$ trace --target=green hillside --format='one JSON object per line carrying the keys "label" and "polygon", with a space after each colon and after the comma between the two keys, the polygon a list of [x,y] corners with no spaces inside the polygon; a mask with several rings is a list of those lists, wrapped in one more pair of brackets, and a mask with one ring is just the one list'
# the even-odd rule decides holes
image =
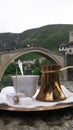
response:
{"label": "green hillside", "polygon": [[4,51],[6,50],[18,48],[22,48],[27,46],[27,44],[33,44],[37,46],[41,46],[49,49],[50,50],[57,50],[59,45],[62,43],[68,43],[69,41],[69,32],[72,31],[73,31],[73,25],[63,24],[57,24],[59,25],[55,24],[57,25],[48,25],[38,28],[27,30],[23,32],[18,34],[12,33],[0,33],[0,51]]}
{"label": "green hillside", "polygon": [[23,40],[21,43],[22,47],[23,46],[27,44],[32,44],[33,42],[33,44],[47,48],[51,50],[57,50],[59,45],[62,43],[68,43],[69,41],[69,32],[73,30],[73,25],[48,25],[43,27],[35,29],[34,29],[31,35]]}

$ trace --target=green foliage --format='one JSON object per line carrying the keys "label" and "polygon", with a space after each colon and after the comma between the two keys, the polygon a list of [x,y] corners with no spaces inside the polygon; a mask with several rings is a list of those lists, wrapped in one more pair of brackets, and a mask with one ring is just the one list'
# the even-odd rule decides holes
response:
{"label": "green foliage", "polygon": [[32,71],[32,74],[35,75],[41,75],[41,72],[39,67],[35,67]]}
{"label": "green foliage", "polygon": [[38,59],[42,56],[37,53],[27,53],[29,54],[25,54],[17,58],[16,60],[21,59],[21,61],[30,60]]}
{"label": "green foliage", "polygon": [[40,75],[41,71],[40,73],[40,64],[38,58],[35,62],[35,63],[32,68],[32,74],[35,75]]}
{"label": "green foliage", "polygon": [[9,65],[6,70],[4,75],[14,74],[12,75],[14,75],[16,71],[16,65],[13,63]]}
{"label": "green foliage", "polygon": [[16,70],[17,68],[17,73],[20,74],[20,71],[18,65],[14,63],[11,63],[7,68],[5,71],[4,75],[15,75],[16,74]]}
{"label": "green foliage", "polygon": [[8,86],[12,86],[13,84],[13,82],[10,75],[8,76],[4,76],[1,81],[0,84],[0,90],[2,86],[3,87],[6,86],[4,87]]}

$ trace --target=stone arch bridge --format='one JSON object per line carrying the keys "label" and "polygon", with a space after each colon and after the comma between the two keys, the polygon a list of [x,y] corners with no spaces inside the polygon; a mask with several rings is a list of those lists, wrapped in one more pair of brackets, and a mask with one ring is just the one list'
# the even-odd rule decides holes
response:
{"label": "stone arch bridge", "polygon": [[4,52],[0,52],[0,81],[6,69],[11,62],[20,56],[24,54],[30,53],[33,52],[39,53],[45,56],[45,57],[49,57],[53,60],[54,60],[56,64],[57,62],[57,64],[62,66],[63,68],[64,64],[64,56],[49,50],[41,47],[25,47],[27,48],[12,50]]}

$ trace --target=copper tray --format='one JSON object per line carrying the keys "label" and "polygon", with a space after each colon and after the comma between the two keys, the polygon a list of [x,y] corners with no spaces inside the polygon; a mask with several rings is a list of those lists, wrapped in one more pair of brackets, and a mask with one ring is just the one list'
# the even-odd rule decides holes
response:
{"label": "copper tray", "polygon": [[4,105],[0,105],[0,110],[13,111],[21,112],[32,111],[45,111],[49,110],[47,111],[51,110],[64,109],[64,108],[73,107],[73,103],[64,103],[66,104],[61,104],[53,106],[47,107],[43,106],[45,107],[40,106],[42,107],[29,108],[20,108],[16,107],[18,108],[9,106]]}

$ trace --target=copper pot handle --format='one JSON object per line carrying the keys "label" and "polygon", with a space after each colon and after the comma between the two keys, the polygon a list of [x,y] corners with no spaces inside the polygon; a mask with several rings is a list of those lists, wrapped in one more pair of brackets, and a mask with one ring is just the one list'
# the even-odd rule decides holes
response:
{"label": "copper pot handle", "polygon": [[73,66],[68,66],[64,67],[58,70],[54,70],[46,71],[44,72],[43,70],[40,72],[45,73],[53,73],[65,70],[71,68],[73,68]]}
{"label": "copper pot handle", "polygon": [[67,66],[65,67],[60,69],[60,71],[67,70],[65,69],[73,68],[73,66]]}

